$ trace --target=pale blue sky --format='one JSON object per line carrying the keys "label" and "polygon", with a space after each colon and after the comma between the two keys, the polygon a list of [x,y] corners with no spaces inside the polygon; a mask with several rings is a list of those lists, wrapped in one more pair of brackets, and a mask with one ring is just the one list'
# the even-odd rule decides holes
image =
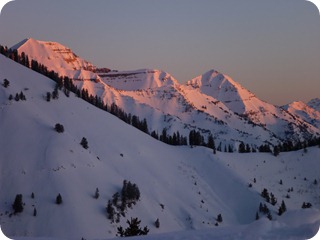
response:
{"label": "pale blue sky", "polygon": [[30,37],[41,40],[57,41],[73,49],[75,53],[100,67],[122,70],[130,70],[142,68],[155,68],[170,72],[179,82],[184,82],[213,68],[232,77],[263,100],[280,105],[296,100],[308,101],[312,98],[320,97],[320,20],[319,11],[312,3],[301,0],[16,0],[3,7],[0,19],[0,44],[10,47],[25,38]]}

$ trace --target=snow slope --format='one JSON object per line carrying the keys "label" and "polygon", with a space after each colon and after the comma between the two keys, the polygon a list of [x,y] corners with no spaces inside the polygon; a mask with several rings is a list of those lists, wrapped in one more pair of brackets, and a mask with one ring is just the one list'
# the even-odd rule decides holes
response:
{"label": "snow slope", "polygon": [[[125,225],[126,218],[139,217],[150,229],[150,234],[154,234],[188,230],[200,230],[199,235],[215,234],[211,229],[219,229],[219,234],[236,235],[247,228],[251,235],[266,231],[288,237],[310,236],[319,222],[319,185],[312,185],[312,181],[319,178],[319,148],[311,148],[306,152],[301,151],[282,154],[277,158],[269,154],[231,154],[219,153],[214,155],[210,149],[199,147],[194,148],[170,146],[158,141],[74,96],[67,97],[59,91],[59,100],[45,101],[46,92],[52,91],[56,83],[0,55],[0,79],[7,79],[11,82],[8,88],[0,87],[0,126],[1,132],[0,147],[0,225],[5,234],[11,237],[23,236],[79,239],[114,238],[116,233],[116,226]],[[137,184],[141,192],[141,199],[133,209],[129,209],[118,224],[111,224],[106,215],[105,209],[107,202],[115,192],[120,190],[124,178]],[[266,223],[266,218],[262,216],[260,221],[254,222],[259,203],[264,201],[259,194],[264,187],[275,193],[280,202],[288,187],[294,187],[291,198],[287,200],[288,212],[280,218],[275,215],[278,206],[270,206],[275,221]],[[24,211],[16,216],[10,216],[13,201],[17,193],[23,194]],[[25,94],[27,101],[8,100],[9,95],[21,92]],[[312,202],[314,208],[305,211],[301,210],[302,201]],[[62,123],[65,129],[64,133],[57,133],[54,129],[55,123]],[[85,149],[79,144],[83,136],[88,139],[89,149]],[[54,203],[58,193],[62,195],[63,203],[60,207]],[[221,212],[224,221],[217,228],[215,218]],[[251,189],[247,185],[255,176],[258,181]],[[94,200],[93,196],[97,186],[100,191],[100,198]],[[158,230],[154,226],[154,222],[159,217],[161,226]],[[37,211],[37,217],[31,216],[35,207]],[[284,186],[277,183],[280,178],[284,180]],[[33,191],[36,198],[30,198]]]}

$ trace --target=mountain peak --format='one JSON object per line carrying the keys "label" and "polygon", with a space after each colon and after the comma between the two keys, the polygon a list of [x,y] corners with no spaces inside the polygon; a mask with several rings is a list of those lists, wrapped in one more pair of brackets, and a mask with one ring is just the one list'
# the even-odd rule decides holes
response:
{"label": "mountain peak", "polygon": [[57,42],[49,41],[42,41],[31,38],[27,38],[10,48],[15,49],[20,52],[24,52],[28,55],[29,59],[35,60],[40,63],[46,66],[50,70],[60,73],[60,75],[64,75],[69,77],[73,79],[84,80],[89,80],[98,79],[99,77],[93,72],[96,67],[91,63],[79,57],[69,48]]}
{"label": "mountain peak", "polygon": [[239,113],[243,113],[248,110],[245,102],[256,96],[248,90],[243,87],[238,83],[233,80],[232,78],[213,69],[187,82],[187,85],[191,86],[194,88],[199,88],[200,91],[205,94],[213,97],[222,102],[227,106],[233,111]]}

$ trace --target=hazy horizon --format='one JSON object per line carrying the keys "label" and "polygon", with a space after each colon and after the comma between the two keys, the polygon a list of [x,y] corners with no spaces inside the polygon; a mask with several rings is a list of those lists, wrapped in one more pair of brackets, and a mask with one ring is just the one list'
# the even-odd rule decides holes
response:
{"label": "hazy horizon", "polygon": [[48,41],[56,41],[71,48],[79,56],[90,61],[97,66],[120,70],[131,70],[143,68],[154,68],[163,70],[174,76],[179,82],[183,83],[212,69],[222,72],[241,84],[263,100],[278,105],[300,100],[306,102],[313,98],[320,97],[320,18],[318,9],[311,3],[303,0],[281,1],[274,0],[259,2],[247,0],[242,1],[176,0],[149,1],[109,0],[81,1],[17,0],[7,4],[2,10],[0,18],[0,44],[10,47],[28,37]]}

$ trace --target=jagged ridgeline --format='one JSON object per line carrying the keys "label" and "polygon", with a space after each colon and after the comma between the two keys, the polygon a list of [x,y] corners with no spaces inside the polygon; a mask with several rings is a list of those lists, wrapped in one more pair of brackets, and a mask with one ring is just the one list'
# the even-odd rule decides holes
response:
{"label": "jagged ridgeline", "polygon": [[304,118],[291,108],[285,107],[281,108],[260,100],[255,95],[227,76],[216,71],[212,70],[183,84],[179,84],[170,74],[159,70],[149,69],[144,69],[133,71],[118,71],[107,68],[97,68],[91,63],[79,57],[69,48],[59,43],[40,41],[31,38],[26,39],[9,49],[2,47],[2,53],[28,67],[57,81],[60,90],[63,86],[67,95],[70,91],[87,101],[100,108],[106,110],[126,122],[159,140],[172,145],[197,145],[206,146],[219,151],[231,152],[236,151],[243,152],[242,143],[246,146],[245,152],[268,151],[278,150],[285,151],[297,149],[316,144],[320,134],[319,125],[320,113],[316,110]]}

